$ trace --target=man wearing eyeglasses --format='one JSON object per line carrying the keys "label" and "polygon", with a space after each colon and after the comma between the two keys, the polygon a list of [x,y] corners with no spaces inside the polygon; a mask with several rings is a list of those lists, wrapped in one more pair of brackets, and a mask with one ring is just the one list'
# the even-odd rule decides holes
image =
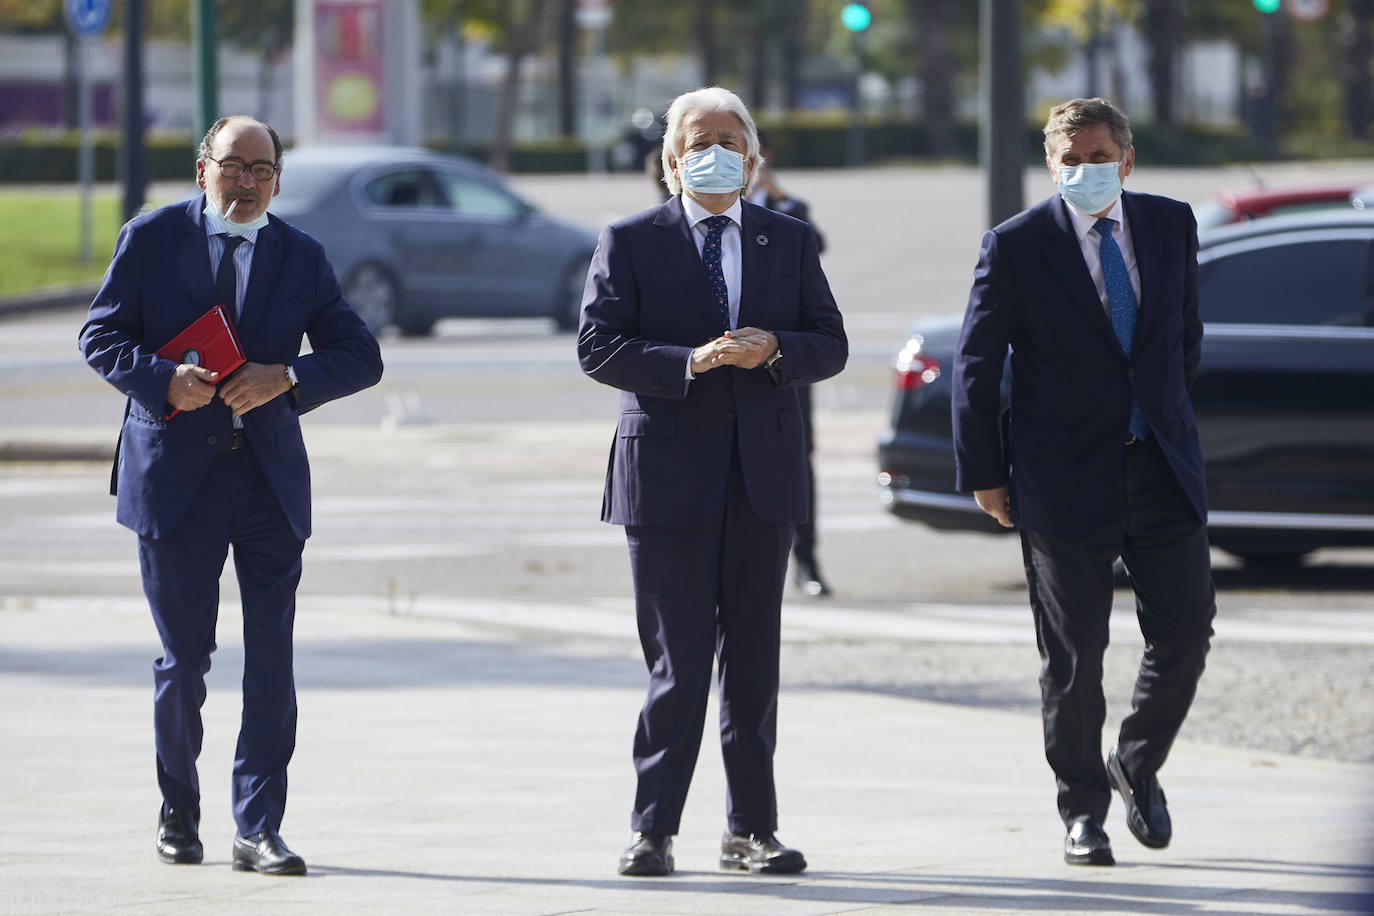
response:
{"label": "man wearing eyeglasses", "polygon": [[[215,121],[200,144],[195,170],[204,195],[135,218],[120,231],[112,261],[79,338],[88,365],[128,398],[112,480],[119,522],[136,532],[143,586],[164,652],[153,664],[156,771],[162,798],[155,849],[162,862],[197,865],[204,858],[199,833],[201,795],[196,766],[203,734],[201,717],[218,613],[219,580],[231,545],[242,603],[244,654],[242,722],[233,767],[234,869],[271,874],[305,874],[306,864],[280,838],[296,724],[292,632],[303,545],[310,532],[309,469],[298,414],[377,383],[383,370],[377,341],[346,302],[320,243],[266,212],[281,177],[282,145],[272,128],[244,115]],[[214,306],[224,306],[248,361],[224,379],[189,354],[178,363],[156,352]],[[312,352],[299,355],[306,336]]]}

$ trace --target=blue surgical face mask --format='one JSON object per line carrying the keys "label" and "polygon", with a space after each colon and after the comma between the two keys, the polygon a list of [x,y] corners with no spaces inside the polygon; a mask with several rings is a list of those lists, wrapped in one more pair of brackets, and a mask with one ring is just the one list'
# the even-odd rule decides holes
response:
{"label": "blue surgical face mask", "polygon": [[1088,214],[1097,214],[1110,207],[1122,192],[1119,170],[1121,162],[1104,163],[1086,163],[1075,166],[1060,166],[1058,170],[1058,185],[1061,196],[1067,203]]}
{"label": "blue surgical face mask", "polygon": [[217,211],[207,197],[207,203],[203,212],[206,218],[216,233],[226,233],[230,235],[241,236],[246,235],[250,232],[264,228],[269,224],[266,210],[255,219],[247,223],[241,223],[230,221]]}
{"label": "blue surgical face mask", "polygon": [[744,184],[744,156],[716,144],[706,149],[685,155],[680,158],[682,184],[685,189],[701,193],[715,194],[742,191]]}

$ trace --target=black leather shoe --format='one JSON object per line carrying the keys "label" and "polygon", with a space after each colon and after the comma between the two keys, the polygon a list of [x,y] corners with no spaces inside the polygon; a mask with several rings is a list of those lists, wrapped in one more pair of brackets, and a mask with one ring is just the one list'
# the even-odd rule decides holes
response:
{"label": "black leather shoe", "polygon": [[797,562],[796,567],[795,580],[799,589],[809,596],[814,597],[825,597],[830,595],[830,589],[821,576],[817,565],[813,562]]}
{"label": "black leather shoe", "polygon": [[200,864],[203,860],[203,847],[198,835],[199,810],[189,811],[170,807],[164,803],[160,809],[156,845],[157,855],[161,861],[171,864]]}
{"label": "black leather shoe", "polygon": [[629,876],[666,876],[674,870],[674,859],[672,853],[672,839],[670,835],[652,834],[636,831],[620,859],[618,869],[619,874]]}
{"label": "black leather shoe", "polygon": [[269,875],[306,875],[306,865],[301,857],[289,850],[276,831],[270,828],[247,837],[235,837],[232,853],[232,868],[238,871],[253,871]]}
{"label": "black leather shoe", "polygon": [[1064,856],[1066,863],[1073,865],[1093,865],[1110,866],[1115,864],[1109,839],[1101,826],[1090,815],[1076,817],[1071,823],[1064,842]]}
{"label": "black leather shoe", "polygon": [[1133,782],[1128,776],[1118,756],[1117,750],[1114,746],[1109,751],[1106,764],[1109,780],[1125,802],[1128,828],[1140,843],[1151,848],[1166,848],[1171,840],[1172,828],[1165,797],[1156,777],[1152,774],[1146,778],[1138,778]]}
{"label": "black leather shoe", "polygon": [[722,838],[720,868],[730,870],[746,870],[752,873],[781,874],[791,874],[800,872],[806,868],[807,863],[800,851],[783,846],[773,834],[736,834],[727,831]]}

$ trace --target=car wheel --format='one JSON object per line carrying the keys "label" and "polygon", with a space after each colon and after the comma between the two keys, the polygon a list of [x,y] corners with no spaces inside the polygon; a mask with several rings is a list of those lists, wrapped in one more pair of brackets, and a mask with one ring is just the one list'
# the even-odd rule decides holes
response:
{"label": "car wheel", "polygon": [[589,255],[573,262],[566,271],[560,286],[554,307],[553,316],[557,328],[562,331],[574,331],[579,327],[582,300],[587,274],[587,263],[591,260]]}
{"label": "car wheel", "polygon": [[386,269],[376,263],[367,263],[356,268],[344,287],[344,294],[351,307],[364,321],[373,334],[380,334],[384,328],[396,321],[400,300],[398,286]]}
{"label": "car wheel", "polygon": [[432,332],[436,322],[433,318],[411,317],[406,317],[398,320],[398,327],[402,336],[409,337],[420,337],[429,336]]}

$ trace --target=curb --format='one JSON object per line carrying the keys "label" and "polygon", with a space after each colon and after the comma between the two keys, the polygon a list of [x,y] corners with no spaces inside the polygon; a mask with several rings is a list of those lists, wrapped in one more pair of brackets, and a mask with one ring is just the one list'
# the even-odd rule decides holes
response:
{"label": "curb", "polygon": [[28,294],[12,297],[0,298],[0,317],[50,309],[78,307],[88,306],[100,288],[96,285],[34,291]]}

